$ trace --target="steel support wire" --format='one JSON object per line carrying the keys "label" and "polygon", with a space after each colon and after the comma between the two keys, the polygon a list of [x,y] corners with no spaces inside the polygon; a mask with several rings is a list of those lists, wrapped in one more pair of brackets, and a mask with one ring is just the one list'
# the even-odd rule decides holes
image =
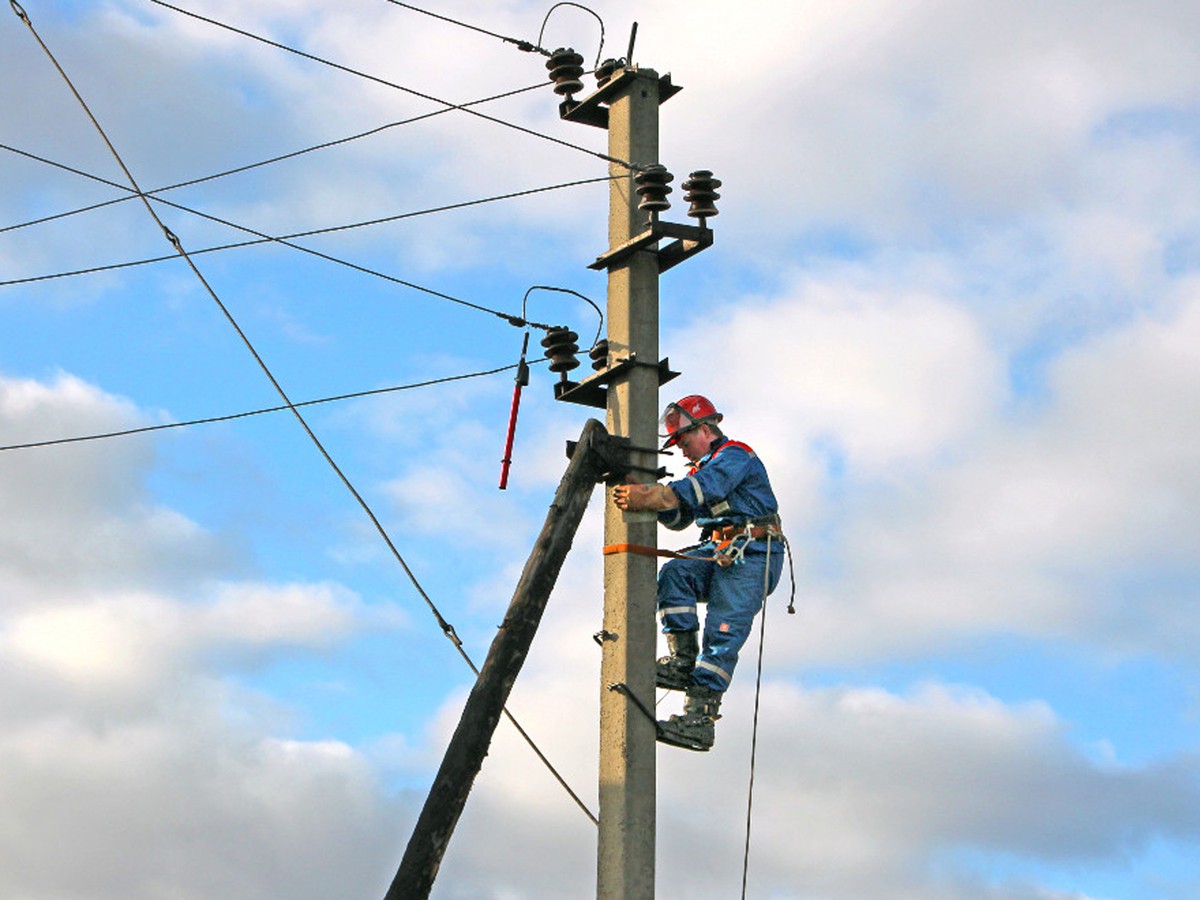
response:
{"label": "steel support wire", "polygon": [[[91,122],[130,184],[138,194],[146,210],[169,242],[188,265],[256,362],[261,370],[326,462],[371,521],[375,529],[430,610],[439,626],[477,677],[479,672],[452,624],[446,620],[420,583],[373,510],[335,461],[286,392],[232,314],[200,271],[179,239],[159,217],[119,153],[66,72],[38,33],[25,11],[16,0],[10,0],[10,5],[16,14],[27,26],[44,53],[59,73]],[[598,820],[555,770],[506,708],[505,714],[582,810],[598,825]]]}

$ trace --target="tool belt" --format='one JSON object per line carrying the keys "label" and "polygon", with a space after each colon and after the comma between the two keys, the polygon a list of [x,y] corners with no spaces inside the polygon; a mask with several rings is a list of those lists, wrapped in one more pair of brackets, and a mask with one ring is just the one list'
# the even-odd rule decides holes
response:
{"label": "tool belt", "polygon": [[767,539],[784,539],[778,515],[771,515],[742,524],[712,528],[704,534],[705,541],[715,542],[714,560],[719,565],[724,567],[742,562],[746,546],[753,541]]}
{"label": "tool belt", "polygon": [[721,543],[740,538],[751,540],[762,540],[768,537],[775,539],[783,537],[779,516],[775,515],[756,520],[740,525],[732,525],[714,528],[704,533],[705,540]]}

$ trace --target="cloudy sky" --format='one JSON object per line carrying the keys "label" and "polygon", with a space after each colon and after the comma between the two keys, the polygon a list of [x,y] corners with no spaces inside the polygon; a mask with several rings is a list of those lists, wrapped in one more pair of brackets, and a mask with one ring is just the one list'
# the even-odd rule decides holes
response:
{"label": "cloudy sky", "polygon": [[[259,411],[281,400],[213,298],[225,305],[293,402],[406,387],[303,408],[312,429],[385,527],[422,587],[481,662],[588,409],[554,402],[550,373],[537,366],[522,405],[509,490],[496,488],[521,331],[506,322],[535,284],[571,289],[604,306],[604,278],[585,266],[606,247],[605,134],[559,120],[542,59],[492,35],[577,47],[587,59],[623,55],[636,20],[635,63],[670,74],[685,89],[662,107],[661,160],[678,178],[705,167],[724,181],[714,247],[662,277],[662,351],[683,374],[665,394],[707,393],[769,466],[794,554],[798,615],[785,614],[787,583],[768,605],[748,895],[777,900],[1173,900],[1200,896],[1200,193],[1200,6],[1182,2],[812,2],[593,4],[598,19],[573,6],[451,1],[428,7],[493,36],[378,0],[179,0],[189,10],[344,66],[338,70],[144,0],[23,0],[22,7],[167,225],[189,251],[388,219],[293,241],[352,267],[272,242],[194,256],[212,295],[181,259],[112,268],[173,253],[66,83],[23,22],[7,8],[0,24],[0,506],[0,896],[38,900],[379,898],[389,883],[472,678],[411,581],[296,420],[286,411],[66,444],[49,442]],[[578,898],[595,894],[595,827],[503,722],[434,888],[436,898]],[[509,707],[586,803],[595,810],[603,498],[596,495]],[[658,750],[658,896],[740,896],[755,679],[747,662],[730,690],[712,753]],[[533,291],[526,314],[594,336],[599,316],[572,294]],[[459,111],[393,124],[526,87],[478,109],[542,137]],[[371,135],[216,179],[195,180],[366,132]],[[546,187],[551,190],[418,216],[411,213]]]}

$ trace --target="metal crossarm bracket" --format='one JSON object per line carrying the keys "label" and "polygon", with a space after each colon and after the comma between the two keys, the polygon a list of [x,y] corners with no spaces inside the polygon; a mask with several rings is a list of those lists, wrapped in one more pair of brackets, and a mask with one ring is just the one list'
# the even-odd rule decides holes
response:
{"label": "metal crossarm bracket", "polygon": [[[609,120],[609,105],[614,97],[618,96],[638,75],[638,68],[634,66],[621,69],[607,82],[581,101],[566,99],[559,106],[561,119],[607,129]],[[659,104],[665,102],[680,91],[683,87],[672,84],[670,72],[659,77]]]}
{"label": "metal crossarm bracket", "polygon": [[601,409],[607,408],[607,387],[614,380],[636,366],[652,366],[658,369],[660,386],[677,377],[681,373],[670,370],[668,359],[664,358],[656,364],[640,362],[634,353],[597,372],[580,382],[565,380],[555,383],[554,387],[555,399]]}
{"label": "metal crossarm bracket", "polygon": [[[649,222],[646,230],[619,246],[598,257],[588,268],[595,270],[610,270],[621,265],[634,254],[644,249],[652,249],[657,255],[659,273],[663,272],[713,244],[713,231],[705,226],[694,226],[661,221],[656,218]],[[652,247],[664,238],[676,238],[672,243],[658,250]]]}

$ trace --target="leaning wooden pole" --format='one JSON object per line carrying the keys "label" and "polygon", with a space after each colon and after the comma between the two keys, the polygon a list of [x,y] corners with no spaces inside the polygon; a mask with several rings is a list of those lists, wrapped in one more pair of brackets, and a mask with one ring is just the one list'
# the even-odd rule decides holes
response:
{"label": "leaning wooden pole", "polygon": [[602,423],[589,419],[564,474],[535,545],[521,575],[506,614],[473,687],[396,874],[384,900],[422,900],[429,895],[445,851],[483,761],[507,699],[525,659],[552,590],[599,476],[597,445],[608,436]]}

